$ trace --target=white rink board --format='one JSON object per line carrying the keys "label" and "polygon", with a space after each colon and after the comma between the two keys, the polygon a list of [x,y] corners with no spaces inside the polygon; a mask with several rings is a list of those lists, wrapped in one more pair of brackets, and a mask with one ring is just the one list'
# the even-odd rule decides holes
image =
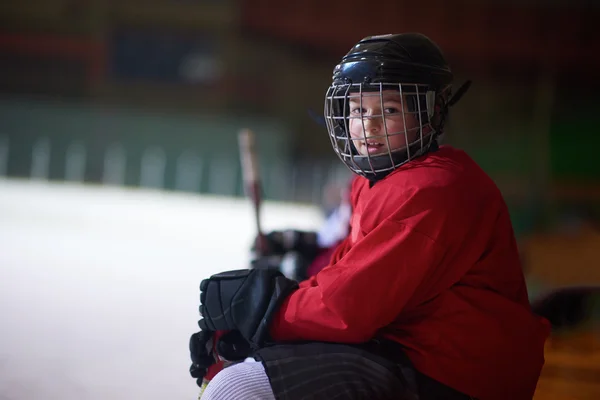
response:
{"label": "white rink board", "polygon": [[[249,245],[255,234],[252,209],[248,200],[190,195],[130,189],[0,179],[0,400],[136,400],[197,399],[197,388],[189,373],[188,338],[197,328],[198,285],[201,279],[219,271],[247,267]],[[263,208],[264,230],[283,228],[316,229],[323,220],[320,211],[313,207],[266,203]]]}

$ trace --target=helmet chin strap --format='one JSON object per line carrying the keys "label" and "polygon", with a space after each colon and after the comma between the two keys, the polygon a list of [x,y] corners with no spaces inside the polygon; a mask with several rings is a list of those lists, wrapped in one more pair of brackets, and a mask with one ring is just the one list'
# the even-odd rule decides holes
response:
{"label": "helmet chin strap", "polygon": [[472,84],[472,80],[468,80],[460,86],[456,93],[448,100],[447,105],[448,108],[454,106],[462,97],[468,90]]}
{"label": "helmet chin strap", "polygon": [[472,82],[471,80],[467,80],[466,82],[462,84],[456,92],[445,104],[442,109],[440,113],[440,119],[438,124],[436,127],[437,132],[436,137],[438,137],[444,134],[444,127],[446,120],[449,108],[452,107],[461,99],[471,86]]}

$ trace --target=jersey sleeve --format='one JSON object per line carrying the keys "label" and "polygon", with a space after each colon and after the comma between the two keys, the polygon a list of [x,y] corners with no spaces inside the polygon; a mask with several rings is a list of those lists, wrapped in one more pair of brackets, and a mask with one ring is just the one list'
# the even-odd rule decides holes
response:
{"label": "jersey sleeve", "polygon": [[410,228],[407,224],[387,219],[352,246],[349,251],[333,264],[328,266],[310,280],[306,282],[284,302],[274,318],[271,327],[271,335],[278,341],[307,340],[359,343],[370,339],[376,331],[392,322],[403,309],[427,275],[442,260],[442,251],[433,239]]}

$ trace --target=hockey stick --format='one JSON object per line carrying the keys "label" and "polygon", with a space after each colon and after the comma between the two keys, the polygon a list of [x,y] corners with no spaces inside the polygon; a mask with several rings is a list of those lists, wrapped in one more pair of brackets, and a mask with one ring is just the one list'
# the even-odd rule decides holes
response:
{"label": "hockey stick", "polygon": [[266,243],[261,226],[261,222],[260,213],[262,201],[261,190],[262,190],[259,172],[255,142],[255,135],[250,129],[244,129],[239,132],[238,136],[241,165],[243,177],[243,183],[246,195],[250,198],[253,207],[255,223],[257,235],[257,240],[255,252],[257,257],[266,253]]}
{"label": "hockey stick", "polygon": [[[255,250],[257,257],[264,253],[266,243],[262,232],[260,214],[260,210],[262,201],[261,192],[261,187],[255,142],[255,134],[249,129],[243,129],[239,132],[238,141],[244,190],[246,194],[251,200],[254,212],[254,216],[257,235],[256,249]],[[215,355],[216,364],[213,365],[218,371],[232,363],[223,359],[217,354],[215,341],[212,340],[207,343],[207,352]],[[204,377],[198,396],[198,400],[200,400],[212,377]],[[211,372],[209,367],[208,375]],[[221,366],[217,367],[218,363]]]}

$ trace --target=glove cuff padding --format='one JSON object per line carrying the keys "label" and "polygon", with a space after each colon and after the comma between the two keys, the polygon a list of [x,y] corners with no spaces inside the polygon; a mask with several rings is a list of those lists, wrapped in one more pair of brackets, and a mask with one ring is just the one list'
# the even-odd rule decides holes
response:
{"label": "glove cuff padding", "polygon": [[279,271],[267,269],[248,269],[223,272],[203,281],[201,285],[201,308],[206,328],[214,331],[219,330],[238,330],[242,335],[253,347],[258,348],[268,339],[269,325],[276,311],[287,296],[299,287],[297,282],[287,278]]}
{"label": "glove cuff padding", "polygon": [[260,347],[266,342],[271,341],[269,333],[270,324],[281,305],[292,292],[298,289],[298,283],[295,281],[287,278],[282,274],[274,278],[273,290],[271,296],[263,317],[260,321],[254,333],[253,337],[249,339],[250,343]]}

